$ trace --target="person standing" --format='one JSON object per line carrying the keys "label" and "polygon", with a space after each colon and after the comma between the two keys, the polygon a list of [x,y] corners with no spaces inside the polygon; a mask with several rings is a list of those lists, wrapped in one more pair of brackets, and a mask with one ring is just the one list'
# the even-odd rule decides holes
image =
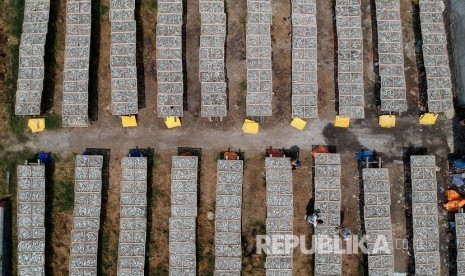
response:
{"label": "person standing", "polygon": [[313,225],[313,227],[315,227],[319,224],[323,224],[324,222],[323,220],[319,218],[318,213],[318,211],[315,211],[315,212],[309,215],[306,215],[305,219],[307,222],[308,223]]}

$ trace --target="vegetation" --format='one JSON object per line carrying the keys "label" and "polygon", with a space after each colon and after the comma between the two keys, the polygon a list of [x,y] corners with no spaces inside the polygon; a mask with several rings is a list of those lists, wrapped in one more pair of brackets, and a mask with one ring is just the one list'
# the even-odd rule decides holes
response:
{"label": "vegetation", "polygon": [[363,259],[363,257],[359,260],[358,269],[358,275],[361,276],[365,276],[366,274],[365,267],[365,263]]}
{"label": "vegetation", "polygon": [[255,221],[256,222],[252,223],[252,228],[255,228],[256,230],[257,235],[265,235],[266,233],[266,227],[264,223],[263,222]]}
{"label": "vegetation", "polygon": [[248,90],[247,89],[247,83],[248,82],[244,81],[240,83],[240,88],[244,91]]}
{"label": "vegetation", "polygon": [[244,30],[244,35],[245,33],[247,22],[247,18],[246,16],[242,16],[241,18],[241,22],[240,20],[242,26]]}
{"label": "vegetation", "polygon": [[246,16],[242,16],[240,21],[241,23],[241,24],[243,31],[243,44],[245,47],[246,41],[246,30],[247,22],[247,18]]}
{"label": "vegetation", "polygon": [[215,256],[212,250],[210,250],[207,256],[208,260],[208,267],[205,273],[205,275],[209,275],[213,276],[214,275],[215,263]]}
{"label": "vegetation", "polygon": [[[149,204],[151,205],[155,203],[160,199],[158,198],[164,197],[166,196],[164,192],[159,189],[159,188],[153,180],[151,178],[149,183],[153,184],[152,185],[152,196],[151,201]],[[157,154],[154,154],[153,159],[153,166],[152,170],[153,170],[152,174],[155,175],[156,173],[156,171],[161,164],[161,155]]]}
{"label": "vegetation", "polygon": [[156,269],[151,269],[150,274],[152,276],[167,276],[169,275],[169,271],[168,267],[161,264],[154,268]]}
{"label": "vegetation", "polygon": [[[19,41],[22,30],[22,26],[24,6],[24,0],[19,0],[17,1],[0,1],[0,18],[4,19],[6,27],[6,32],[9,37],[7,45],[4,48],[6,53],[9,58],[10,62],[6,72],[4,81],[0,85],[0,90],[3,90],[0,94],[0,117],[5,117],[9,129],[16,138],[21,142],[28,140],[25,134],[26,121],[25,119],[14,115],[14,107],[17,75],[18,71],[19,47]],[[3,130],[7,130],[1,125]]]}
{"label": "vegetation", "polygon": [[61,212],[72,213],[74,206],[74,186],[72,182],[58,181],[57,181],[54,186],[55,200],[56,201],[54,204],[59,212]]}
{"label": "vegetation", "polygon": [[149,5],[150,9],[155,10],[159,9],[158,8],[158,0],[149,0]]}
{"label": "vegetation", "polygon": [[45,128],[48,130],[55,130],[60,129],[62,125],[62,121],[61,116],[60,116],[56,114],[48,114],[46,115],[45,116]]}
{"label": "vegetation", "polygon": [[119,239],[116,239],[118,238],[112,239],[114,233],[110,233],[106,231],[105,230],[102,236],[102,234],[100,235],[99,244],[101,240],[101,251],[99,252],[99,256],[103,256],[102,261],[100,265],[100,270],[102,275],[112,275],[111,271],[107,271],[106,265],[111,263],[112,267],[111,270],[116,271],[117,260],[118,252],[117,242],[114,242]]}
{"label": "vegetation", "polygon": [[100,15],[104,15],[108,13],[109,9],[109,7],[102,5],[100,7]]}
{"label": "vegetation", "polygon": [[147,8],[148,10],[152,12],[157,10],[158,8],[158,0],[142,0],[142,6],[148,7]]}
{"label": "vegetation", "polygon": [[152,187],[152,202],[156,202],[158,199],[159,198],[165,196],[165,194],[160,190],[158,186],[154,185]]}
{"label": "vegetation", "polygon": [[[0,160],[3,160],[0,163],[0,198],[10,197],[14,197],[16,194],[16,166],[24,163],[24,161],[32,158],[34,154],[30,150],[26,149],[18,152],[8,152],[0,154]],[[9,183],[6,183],[6,176],[9,172]]]}

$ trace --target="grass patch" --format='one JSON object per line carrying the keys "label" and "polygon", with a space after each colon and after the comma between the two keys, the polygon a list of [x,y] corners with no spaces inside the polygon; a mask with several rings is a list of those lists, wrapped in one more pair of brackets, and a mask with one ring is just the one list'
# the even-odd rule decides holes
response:
{"label": "grass patch", "polygon": [[100,7],[100,14],[101,16],[107,14],[109,10],[109,7],[103,5],[101,6]]}
{"label": "grass patch", "polygon": [[55,212],[55,207],[57,212],[72,213],[74,206],[74,174],[75,154],[70,154],[65,156],[54,155],[53,157],[55,166],[55,170],[53,178],[53,198],[54,196],[52,211]]}
{"label": "grass patch", "polygon": [[21,142],[28,140],[25,134],[26,121],[25,118],[15,116],[14,103],[15,103],[16,85],[18,70],[19,48],[19,39],[21,35],[24,7],[24,0],[19,0],[15,1],[0,1],[0,17],[4,20],[7,34],[9,35],[9,41],[5,48],[7,54],[10,60],[9,66],[5,75],[5,80],[0,85],[0,90],[3,90],[0,94],[0,104],[5,113],[9,128],[13,135]]}
{"label": "grass patch", "polygon": [[247,89],[247,83],[248,82],[244,81],[240,83],[240,88],[244,91],[248,90]]}
{"label": "grass patch", "polygon": [[241,23],[242,28],[243,26],[244,32],[245,34],[245,31],[247,23],[247,18],[246,16],[242,16],[240,21]]}
{"label": "grass patch", "polygon": [[252,265],[255,270],[260,269],[264,269],[265,265],[265,263],[266,259],[264,254],[260,255],[255,257],[253,257],[253,260]]}
{"label": "grass patch", "polygon": [[154,23],[152,31],[154,35],[156,35],[157,29],[157,23]]}
{"label": "grass patch", "polygon": [[155,202],[161,197],[165,196],[165,194],[160,190],[158,186],[154,185],[152,188],[152,201]]}
{"label": "grass patch", "polygon": [[364,276],[366,275],[365,268],[365,263],[363,259],[363,258],[359,261],[358,268],[358,275],[360,276]]}
{"label": "grass patch", "polygon": [[149,8],[152,10],[157,10],[158,8],[158,0],[149,0]]}
{"label": "grass patch", "polygon": [[[24,161],[30,159],[34,156],[34,153],[27,149],[19,152],[7,152],[0,155],[1,162],[0,163],[0,197],[5,197],[12,196],[16,195],[16,166],[20,164],[24,164]],[[10,176],[9,183],[6,183],[6,176],[8,172]]]}
{"label": "grass patch", "polygon": [[[101,237],[102,243],[102,249],[100,253],[98,254],[102,254],[101,270],[103,273],[103,275],[111,275],[111,271],[116,271],[117,267],[118,247],[117,249],[118,242],[116,242],[111,240],[111,236],[113,236],[112,234],[107,232],[106,234],[105,231]],[[110,270],[109,272],[106,267],[110,262],[112,266]],[[119,239],[117,238],[116,237],[116,241]]]}
{"label": "grass patch", "polygon": [[[160,189],[152,179],[152,204],[156,203],[160,198],[166,196],[166,194],[162,191]],[[153,175],[156,175],[156,172],[158,168],[162,165],[161,162],[161,155],[155,153],[153,157],[153,172],[152,170]]]}
{"label": "grass patch", "polygon": [[148,10],[152,12],[158,9],[158,0],[142,0],[142,5],[146,7],[147,7]]}
{"label": "grass patch", "polygon": [[158,264],[158,266],[154,268],[156,269],[151,269],[150,274],[152,276],[168,276],[169,274],[169,270],[167,266],[160,264]]}
{"label": "grass patch", "polygon": [[59,211],[68,213],[72,213],[74,206],[74,189],[73,184],[68,182],[62,181],[57,181],[55,184],[55,201],[56,199],[55,205]]}
{"label": "grass patch", "polygon": [[[13,111],[10,112],[13,112],[9,114],[9,125],[10,129],[15,135],[19,142],[25,142],[27,141],[26,130],[25,132],[27,125],[27,119],[23,117],[19,117],[15,116]],[[14,106],[14,98],[11,102],[11,106]]]}
{"label": "grass patch", "polygon": [[255,221],[255,222],[251,224],[252,228],[255,228],[256,230],[257,235],[265,235],[266,233],[266,227],[264,223],[262,222]]}
{"label": "grass patch", "polygon": [[211,249],[208,253],[207,257],[208,259],[208,265],[207,269],[204,273],[204,275],[208,276],[212,276],[214,275],[215,265],[215,256],[212,251]]}
{"label": "grass patch", "polygon": [[56,114],[48,114],[46,115],[45,116],[45,128],[48,130],[56,130],[61,128],[62,126],[62,117]]}

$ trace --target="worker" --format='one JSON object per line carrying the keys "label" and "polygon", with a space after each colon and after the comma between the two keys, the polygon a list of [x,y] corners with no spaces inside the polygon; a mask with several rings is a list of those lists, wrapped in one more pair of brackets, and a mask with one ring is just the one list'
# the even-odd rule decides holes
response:
{"label": "worker", "polygon": [[308,223],[313,225],[315,228],[318,224],[322,224],[325,222],[321,219],[320,219],[317,213],[318,212],[315,212],[309,215],[306,215],[305,219]]}
{"label": "worker", "polygon": [[350,237],[352,234],[349,228],[342,226],[338,226],[340,227],[336,227],[336,229],[339,229],[339,234],[342,238],[342,239],[346,241],[350,239]]}
{"label": "worker", "polygon": [[301,161],[299,160],[295,160],[291,162],[292,168],[292,170],[296,170],[300,168],[302,165]]}

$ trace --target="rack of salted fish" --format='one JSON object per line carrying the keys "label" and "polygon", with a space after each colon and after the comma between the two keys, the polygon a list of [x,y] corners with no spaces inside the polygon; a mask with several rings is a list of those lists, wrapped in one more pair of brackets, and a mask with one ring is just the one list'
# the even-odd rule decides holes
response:
{"label": "rack of salted fish", "polygon": [[[390,208],[391,203],[390,196],[389,170],[385,168],[363,168],[362,173],[364,196],[364,222],[367,240],[368,258],[368,273],[370,276],[385,275],[394,275],[394,263],[391,215]],[[376,248],[381,245],[383,245],[383,248]],[[388,247],[384,247],[386,244]]]}
{"label": "rack of salted fish", "polygon": [[70,270],[70,275],[97,275],[97,253],[100,224],[101,204],[102,176],[103,156],[97,155],[77,155],[75,166],[75,178],[73,224],[71,235],[70,258],[69,264]]}
{"label": "rack of salted fish", "polygon": [[197,204],[198,184],[198,156],[172,156],[171,185],[171,216],[169,220],[169,271],[170,275],[196,275],[196,220],[198,212]]}
{"label": "rack of salted fish", "polygon": [[339,109],[339,116],[358,119],[365,117],[364,107],[365,103],[364,101],[363,56],[363,43],[361,19],[361,0],[336,0],[336,21],[338,61],[337,74],[339,101],[338,99]]}
{"label": "rack of salted fish", "polygon": [[158,1],[158,8],[156,34],[157,57],[157,113],[159,117],[167,117],[172,116],[179,117],[183,117],[183,94],[184,90],[183,63],[183,38],[182,34],[183,18],[183,0],[166,0],[162,1]]}
{"label": "rack of salted fish", "polygon": [[147,157],[124,157],[121,162],[122,171],[120,205],[120,226],[118,252],[118,259],[117,274],[121,276],[132,275],[144,275],[145,253],[146,242],[147,206]]}
{"label": "rack of salted fish", "polygon": [[267,253],[265,267],[267,275],[292,275],[293,263],[293,247],[287,246],[281,248],[276,244],[288,241],[293,233],[293,194],[292,175],[290,158],[284,157],[267,157],[265,161],[266,179],[266,193],[267,207],[266,230],[266,235],[270,238],[271,242],[267,249]]}
{"label": "rack of salted fish", "polygon": [[242,189],[243,173],[243,160],[219,160],[217,164],[217,179],[216,200],[215,223],[215,275],[240,275],[242,266],[241,224]]}
{"label": "rack of salted fish", "polygon": [[316,12],[316,0],[292,0],[292,117],[297,118],[318,118],[318,94],[317,71],[317,35]]}
{"label": "rack of salted fish", "polygon": [[256,117],[271,116],[272,114],[272,62],[271,37],[272,9],[270,0],[247,0],[246,47],[247,79],[246,114],[248,116]]}
{"label": "rack of salted fish", "polygon": [[[315,270],[314,275],[322,276],[331,275],[342,275],[342,255],[338,252],[340,248],[337,229],[340,225],[341,218],[340,214],[341,208],[341,159],[339,154],[325,153],[317,153],[314,157],[314,172],[315,194],[315,202],[314,207],[319,217],[324,223],[315,227],[315,233],[317,244],[316,252],[314,257],[315,265]],[[328,243],[327,248],[320,248],[318,240],[327,238],[332,238],[332,242]]]}
{"label": "rack of salted fish", "polygon": [[18,257],[17,268],[17,272],[19,276],[33,275],[45,275],[44,264],[45,266],[45,228],[44,224],[45,204],[45,166],[42,164],[30,164],[28,165],[17,165],[17,172],[18,189],[17,194],[17,218],[18,238],[17,253]]}
{"label": "rack of salted fish", "polygon": [[456,236],[457,252],[457,256],[456,260],[457,264],[457,275],[463,275],[465,272],[465,213],[459,213],[455,214],[455,221],[456,227],[455,232]]}
{"label": "rack of salted fish", "polygon": [[111,111],[113,115],[133,115],[138,113],[137,71],[136,62],[136,22],[134,18],[135,0],[110,0],[110,7],[111,38],[110,53],[111,85]]}
{"label": "rack of salted fish", "polygon": [[440,275],[441,271],[440,266],[440,251],[438,221],[438,201],[437,194],[438,190],[436,176],[436,166],[435,157],[431,155],[423,156],[411,156],[410,160],[412,189],[412,212],[413,234],[413,247],[415,263],[415,275]]}
{"label": "rack of salted fish", "polygon": [[447,48],[447,37],[443,15],[445,8],[443,0],[419,0],[420,14],[420,21],[422,36],[422,42],[423,56],[427,82],[427,102],[429,112],[436,113],[449,111],[454,109],[453,104],[453,99],[451,75],[449,60],[449,56]]}
{"label": "rack of salted fish", "polygon": [[404,62],[404,53],[402,27],[400,13],[400,0],[376,0],[376,12],[378,39],[378,51],[379,73],[381,80],[380,101],[381,99],[381,111],[401,113],[407,110],[406,95],[406,86]]}
{"label": "rack of salted fish", "polygon": [[84,127],[88,126],[88,97],[89,75],[89,65],[91,37],[91,0],[69,0],[66,4],[66,29],[63,86],[62,123],[64,127]]}
{"label": "rack of salted fish", "polygon": [[223,117],[227,116],[227,85],[225,79],[225,50],[226,28],[226,17],[224,4],[224,0],[200,0],[199,4],[201,20],[201,29],[199,55],[199,77],[201,85],[201,116],[210,118],[213,117]]}
{"label": "rack of salted fish", "polygon": [[41,102],[44,79],[44,59],[45,51],[44,49],[48,27],[50,7],[50,0],[25,0],[23,23],[19,49],[19,62],[15,108],[15,115],[40,115],[41,111]]}

